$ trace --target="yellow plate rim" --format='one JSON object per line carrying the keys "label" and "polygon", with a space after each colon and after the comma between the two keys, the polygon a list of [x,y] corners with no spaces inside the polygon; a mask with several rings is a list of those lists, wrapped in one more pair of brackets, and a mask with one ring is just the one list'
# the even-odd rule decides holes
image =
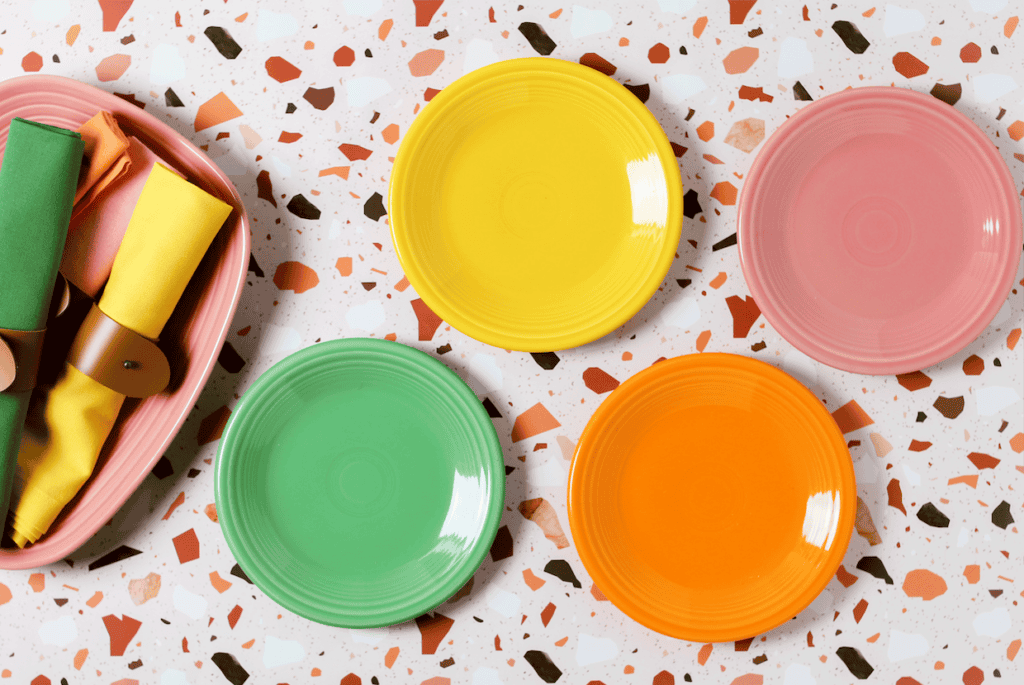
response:
{"label": "yellow plate rim", "polygon": [[[410,283],[426,305],[444,321],[474,339],[504,349],[531,352],[555,351],[581,346],[598,339],[618,328],[638,312],[656,292],[669,270],[681,236],[683,192],[680,172],[668,137],[655,117],[635,95],[615,80],[587,66],[554,58],[530,57],[504,61],[480,68],[458,79],[440,91],[414,120],[404,137],[394,162],[388,190],[388,209],[391,234],[396,253]],[[416,160],[416,152],[422,140],[430,131],[432,123],[449,108],[456,106],[462,96],[487,80],[511,74],[524,78],[579,78],[626,106],[636,122],[651,138],[668,181],[669,213],[663,246],[646,279],[633,296],[625,299],[614,314],[599,321],[593,321],[572,332],[535,337],[518,334],[513,330],[493,330],[462,314],[458,305],[445,299],[424,274],[401,227],[406,213],[401,194],[394,190],[403,186]]]}

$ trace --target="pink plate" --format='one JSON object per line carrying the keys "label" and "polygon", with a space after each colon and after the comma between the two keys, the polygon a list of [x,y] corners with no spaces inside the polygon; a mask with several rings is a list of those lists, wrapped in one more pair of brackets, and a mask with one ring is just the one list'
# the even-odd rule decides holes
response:
{"label": "pink plate", "polygon": [[750,291],[766,318],[787,341],[818,361],[846,371],[873,374],[896,374],[922,369],[951,356],[974,340],[992,320],[1011,288],[1021,252],[1022,217],[1012,176],[990,139],[960,111],[930,96],[899,88],[871,87],[845,90],[808,105],[784,123],[765,144],[747,176],[739,204],[738,241],[741,264]]}
{"label": "pink plate", "polygon": [[109,93],[67,78],[51,76],[24,76],[0,83],[0,156],[4,148],[11,119],[18,116],[74,130],[100,110],[111,111],[126,134],[135,136],[192,182],[235,208],[198,268],[160,339],[177,373],[168,392],[139,401],[127,400],[92,476],[44,537],[24,550],[0,548],[0,569],[23,569],[41,566],[64,558],[87,541],[117,511],[156,464],[191,411],[212,370],[225,339],[245,282],[250,250],[249,225],[245,209],[233,184],[204,154],[177,132],[141,109]]}

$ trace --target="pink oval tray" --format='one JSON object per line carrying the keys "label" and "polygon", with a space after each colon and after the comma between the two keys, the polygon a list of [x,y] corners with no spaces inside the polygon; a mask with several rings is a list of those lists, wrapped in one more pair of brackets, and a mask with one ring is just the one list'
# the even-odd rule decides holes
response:
{"label": "pink oval tray", "polygon": [[0,156],[5,145],[10,121],[18,116],[74,130],[101,109],[113,113],[124,131],[140,140],[193,183],[233,206],[233,210],[196,272],[161,337],[161,344],[179,372],[172,382],[173,390],[139,401],[128,400],[88,482],[64,510],[44,537],[24,550],[0,548],[0,569],[23,569],[41,566],[64,558],[85,543],[128,499],[166,450],[191,411],[210,374],[224,342],[244,285],[250,251],[250,231],[246,212],[236,188],[205,154],[172,128],[119,97],[74,80],[53,76],[24,76],[0,83]]}
{"label": "pink oval tray", "polygon": [[972,342],[992,320],[1014,283],[1022,239],[1020,200],[1006,164],[989,138],[965,115],[935,97],[895,87],[867,87],[841,91],[810,104],[788,119],[766,142],[747,175],[739,203],[738,234],[739,256],[747,285],[765,317],[789,343],[820,362],[851,373],[898,374],[919,370],[948,358]]}

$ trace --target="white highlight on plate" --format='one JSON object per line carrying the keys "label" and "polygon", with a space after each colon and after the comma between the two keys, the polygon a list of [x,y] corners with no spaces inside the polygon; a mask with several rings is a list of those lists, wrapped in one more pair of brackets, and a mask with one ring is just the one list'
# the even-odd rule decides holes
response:
{"label": "white highlight on plate", "polygon": [[374,646],[380,643],[388,634],[390,630],[386,627],[381,628],[357,629],[350,629],[349,631],[354,642]]}
{"label": "white highlight on plate", "polygon": [[343,5],[345,12],[350,15],[369,17],[381,9],[382,4],[382,0],[344,0]]}
{"label": "white highlight on plate", "polygon": [[980,74],[974,77],[972,81],[975,91],[976,100],[980,103],[989,103],[1017,89],[1018,85],[1014,78],[1008,75],[991,73],[987,74]]}
{"label": "white highlight on plate", "polygon": [[385,321],[385,312],[383,306],[379,301],[373,300],[360,305],[351,307],[345,316],[348,327],[356,329],[371,332],[380,327]]}
{"label": "white highlight on plate", "polygon": [[997,638],[1009,631],[1011,627],[1011,620],[1008,610],[1003,606],[992,611],[978,614],[973,623],[974,630],[980,636],[985,636]]}
{"label": "white highlight on plate", "polygon": [[817,363],[808,356],[797,350],[793,349],[785,353],[782,363],[784,371],[798,380],[806,386],[814,386],[818,384]]}
{"label": "white highlight on plate", "polygon": [[917,486],[921,484],[921,477],[906,464],[904,463],[902,466],[906,480],[904,481],[911,486]]}
{"label": "white highlight on plate", "polygon": [[528,471],[528,476],[527,481],[531,486],[546,487],[562,486],[565,482],[566,474],[555,458],[549,458],[543,464]]}
{"label": "white highlight on plate", "polygon": [[345,81],[347,105],[351,108],[361,108],[392,91],[392,85],[384,79],[377,77],[360,77],[350,79]]}
{"label": "white highlight on plate", "polygon": [[521,602],[519,596],[496,587],[493,587],[485,593],[485,599],[487,606],[507,618],[512,618],[519,614]]}
{"label": "white highlight on plate", "polygon": [[570,33],[574,39],[609,31],[613,26],[613,21],[610,15],[604,10],[594,10],[578,5],[573,5],[570,27]]}
{"label": "white highlight on plate", "polygon": [[455,471],[450,506],[439,534],[439,538],[454,537],[464,541],[474,538],[479,534],[486,517],[486,511],[489,495],[487,482],[482,471],[478,474],[467,476]]}
{"label": "white highlight on plate", "polygon": [[976,12],[984,12],[989,14],[993,14],[1003,9],[1007,4],[1007,0],[969,0],[969,3],[972,9]]}
{"label": "white highlight on plate", "polygon": [[279,158],[273,155],[269,158],[273,164],[278,175],[282,179],[290,176],[292,171],[290,166],[285,163]]}
{"label": "white highlight on plate", "polygon": [[907,9],[893,5],[886,5],[883,31],[887,37],[891,37],[922,30],[925,26],[925,19],[922,13],[915,9]]}
{"label": "white highlight on plate", "polygon": [[340,220],[336,219],[333,219],[330,225],[329,230],[329,234],[328,236],[329,240],[334,240],[340,237],[341,231],[341,227]]}
{"label": "white highlight on plate", "polygon": [[977,411],[980,416],[991,416],[1016,403],[1021,399],[1015,389],[1011,387],[995,386],[979,387],[976,393],[977,405]]}
{"label": "white highlight on plate", "polygon": [[56,23],[62,20],[70,11],[70,0],[37,0],[33,3],[31,11],[33,19],[40,22]]}
{"label": "white highlight on plate", "polygon": [[682,14],[693,8],[696,4],[696,0],[657,0],[660,11],[669,13]]}
{"label": "white highlight on plate", "polygon": [[477,69],[499,61],[499,57],[494,50],[491,42],[483,39],[475,38],[470,42],[466,48],[463,69],[463,74],[467,74]]}
{"label": "white highlight on plate", "polygon": [[783,78],[794,78],[812,72],[814,68],[813,56],[808,48],[805,40],[792,37],[788,37],[781,43],[778,67],[778,77]]}
{"label": "white highlight on plate", "polygon": [[611,638],[597,638],[581,632],[578,637],[576,656],[577,664],[582,667],[612,659],[618,655],[618,646]]}
{"label": "white highlight on plate", "polygon": [[685,74],[672,74],[661,79],[664,100],[668,104],[678,104],[707,89],[707,85],[700,76]]}
{"label": "white highlight on plate", "polygon": [[162,86],[167,85],[186,76],[186,64],[177,46],[169,44],[159,44],[152,50],[151,63],[149,77],[152,84]]}
{"label": "white highlight on plate", "polygon": [[480,396],[503,388],[503,374],[494,357],[483,353],[478,353],[473,356],[468,365],[469,376],[468,383],[473,390]]}
{"label": "white highlight on plate", "polygon": [[76,639],[78,635],[76,624],[71,616],[63,616],[56,620],[43,623],[38,630],[40,638],[44,644],[65,647]]}
{"label": "white highlight on plate", "polygon": [[261,341],[261,347],[265,353],[270,354],[291,351],[302,347],[302,340],[300,335],[295,328],[273,324],[268,324],[262,332]]}
{"label": "white highlight on plate", "polygon": [[304,650],[299,642],[281,639],[268,635],[265,638],[263,657],[263,665],[267,668],[274,668],[285,665],[300,662],[305,656]]}
{"label": "white highlight on plate", "polygon": [[174,669],[167,669],[161,674],[160,685],[190,685],[189,681],[187,680],[185,672]]}
{"label": "white highlight on plate", "polygon": [[928,641],[923,635],[917,634],[909,634],[893,629],[890,633],[887,654],[889,661],[894,663],[903,660],[922,656],[926,654],[928,650]]}
{"label": "white highlight on plate", "polygon": [[180,585],[176,585],[173,594],[173,605],[176,610],[184,614],[193,620],[197,620],[205,616],[207,611],[208,603],[207,599],[200,595],[191,592]]}
{"label": "white highlight on plate", "polygon": [[481,667],[476,670],[473,675],[472,685],[503,685],[503,683],[499,677],[498,671],[494,669],[485,667]]}
{"label": "white highlight on plate", "polygon": [[962,526],[959,530],[957,540],[957,547],[960,548],[964,547],[967,543],[969,539],[969,529]]}
{"label": "white highlight on plate", "polygon": [[784,685],[817,685],[809,667],[803,664],[793,663],[788,666],[784,675]]}
{"label": "white highlight on plate", "polygon": [[[659,157],[652,151],[646,158],[627,162],[626,171],[630,190],[633,224],[640,226],[654,226],[660,228],[666,227],[669,197],[664,172]],[[634,238],[642,230],[634,226],[633,231]]]}
{"label": "white highlight on plate", "polygon": [[803,537],[810,544],[828,551],[836,535],[841,509],[841,499],[839,491],[830,491],[813,494],[808,498],[803,525]]}
{"label": "white highlight on plate", "polygon": [[261,42],[265,42],[294,35],[299,29],[298,22],[290,13],[279,13],[268,10],[260,10],[257,17],[256,28],[256,39]]}
{"label": "white highlight on plate", "polygon": [[672,301],[666,304],[662,310],[661,317],[667,324],[683,329],[688,329],[698,322],[701,315],[701,311],[698,303],[695,298],[689,297],[684,297],[680,299]]}

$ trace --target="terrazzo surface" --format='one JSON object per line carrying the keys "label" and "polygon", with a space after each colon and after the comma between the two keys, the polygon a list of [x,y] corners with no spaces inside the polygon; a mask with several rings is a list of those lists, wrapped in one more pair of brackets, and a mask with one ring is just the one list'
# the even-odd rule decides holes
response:
{"label": "terrazzo surface", "polygon": [[[231,0],[203,3],[41,0],[3,5],[0,21],[0,79],[33,73],[66,75],[126,97],[202,146],[238,186],[252,219],[253,252],[248,281],[223,354],[199,403],[154,473],[101,532],[67,560],[34,571],[0,572],[0,683],[320,683],[507,684],[511,683],[781,683],[1023,683],[1024,575],[1021,536],[1024,438],[1023,271],[992,325],[966,349],[941,364],[901,377],[866,377],[831,370],[798,353],[768,326],[744,285],[735,244],[736,196],[761,141],[808,101],[853,85],[893,85],[933,94],[971,117],[999,150],[1024,193],[1024,28],[1017,27],[1024,6],[1004,0],[935,3],[692,1],[498,4],[444,1],[301,3]],[[476,66],[541,53],[601,68],[644,100],[674,143],[686,191],[686,216],[677,259],[653,300],[621,329],[583,348],[538,355],[505,352],[471,340],[437,319],[410,288],[392,249],[385,210],[389,170],[403,133],[433,94]],[[238,398],[264,370],[296,349],[348,335],[392,338],[436,356],[470,383],[491,411],[510,471],[502,532],[470,586],[428,616],[387,629],[347,630],[316,625],[281,610],[244,578],[220,534],[213,494],[213,463],[221,430]],[[855,462],[859,496],[857,529],[840,570],[819,599],[792,621],[750,641],[701,645],[658,636],[627,619],[592,585],[570,538],[565,507],[566,460],[592,411],[613,387],[659,358],[721,350],[763,359],[793,374],[836,411]]]}

